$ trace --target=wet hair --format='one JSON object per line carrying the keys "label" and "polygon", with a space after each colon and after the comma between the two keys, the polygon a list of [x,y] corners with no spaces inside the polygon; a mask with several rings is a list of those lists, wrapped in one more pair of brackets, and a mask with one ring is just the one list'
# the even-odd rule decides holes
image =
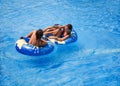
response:
{"label": "wet hair", "polygon": [[72,31],[72,25],[71,24],[67,24],[68,28],[68,29]]}
{"label": "wet hair", "polygon": [[72,31],[72,25],[71,24],[67,24],[68,30],[67,29],[67,34],[70,35]]}
{"label": "wet hair", "polygon": [[43,31],[44,30],[40,29],[36,31],[36,39],[39,40],[40,40],[43,35]]}

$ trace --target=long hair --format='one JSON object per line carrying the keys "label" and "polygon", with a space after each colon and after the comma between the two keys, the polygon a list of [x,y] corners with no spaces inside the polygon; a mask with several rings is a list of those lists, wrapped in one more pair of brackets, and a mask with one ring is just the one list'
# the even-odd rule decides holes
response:
{"label": "long hair", "polygon": [[44,30],[40,29],[36,31],[36,40],[40,40],[43,35],[43,31]]}

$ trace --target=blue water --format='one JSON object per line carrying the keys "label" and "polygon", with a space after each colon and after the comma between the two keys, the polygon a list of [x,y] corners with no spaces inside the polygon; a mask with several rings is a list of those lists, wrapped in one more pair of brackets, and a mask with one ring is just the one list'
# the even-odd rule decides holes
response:
{"label": "blue water", "polygon": [[[0,0],[0,86],[97,86],[120,86],[120,0]],[[24,36],[30,32],[30,31],[35,30],[40,28],[44,28],[51,25],[58,23],[64,25],[70,23],[72,24],[78,35],[78,39],[77,42],[67,45],[55,45],[54,51],[48,55],[40,56],[34,57],[36,56],[27,56],[17,52],[15,48],[15,44],[16,40],[18,40],[20,36]]]}

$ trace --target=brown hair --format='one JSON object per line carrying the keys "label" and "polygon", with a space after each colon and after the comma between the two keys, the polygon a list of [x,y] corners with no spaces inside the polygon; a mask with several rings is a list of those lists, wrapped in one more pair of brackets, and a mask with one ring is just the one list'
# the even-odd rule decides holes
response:
{"label": "brown hair", "polygon": [[71,24],[67,24],[68,30],[67,29],[67,34],[70,35],[72,30],[72,25]]}
{"label": "brown hair", "polygon": [[72,25],[71,24],[67,24],[68,28],[68,29],[72,31]]}
{"label": "brown hair", "polygon": [[36,31],[36,40],[40,40],[43,35],[43,31],[44,30],[40,29]]}

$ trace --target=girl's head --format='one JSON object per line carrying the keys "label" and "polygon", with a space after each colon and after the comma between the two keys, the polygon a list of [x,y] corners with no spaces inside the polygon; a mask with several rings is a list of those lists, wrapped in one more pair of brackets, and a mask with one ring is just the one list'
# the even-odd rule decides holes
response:
{"label": "girl's head", "polygon": [[40,29],[36,31],[36,39],[39,40],[40,40],[43,35],[43,31],[44,30]]}
{"label": "girl's head", "polygon": [[68,29],[72,31],[72,25],[70,24],[68,24],[66,25]]}
{"label": "girl's head", "polygon": [[70,35],[72,31],[72,25],[71,24],[67,24],[66,27],[66,31],[68,35]]}

